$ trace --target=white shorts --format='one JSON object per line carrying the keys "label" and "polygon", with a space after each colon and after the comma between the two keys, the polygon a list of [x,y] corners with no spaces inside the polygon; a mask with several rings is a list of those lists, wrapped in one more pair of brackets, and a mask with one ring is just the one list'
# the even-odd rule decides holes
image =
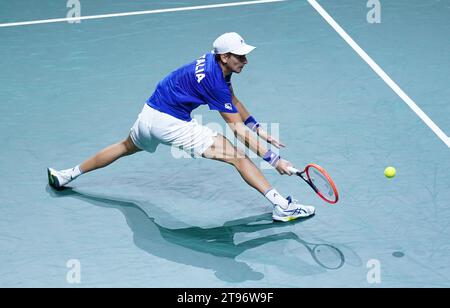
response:
{"label": "white shorts", "polygon": [[193,157],[200,157],[213,143],[217,133],[207,127],[201,125],[194,119],[189,122],[183,121],[172,116],[154,109],[145,104],[130,132],[131,139],[136,146],[141,149],[151,153],[155,152],[158,145],[161,144],[171,145],[184,150]]}

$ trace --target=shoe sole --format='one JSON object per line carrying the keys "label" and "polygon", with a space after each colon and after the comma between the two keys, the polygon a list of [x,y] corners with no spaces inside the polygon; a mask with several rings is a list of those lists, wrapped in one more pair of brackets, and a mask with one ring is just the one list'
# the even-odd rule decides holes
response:
{"label": "shoe sole", "polygon": [[315,212],[313,212],[313,213],[306,216],[287,216],[283,217],[277,216],[272,216],[272,218],[274,221],[287,222],[301,218],[304,218],[309,217],[315,215]]}
{"label": "shoe sole", "polygon": [[48,180],[49,185],[55,189],[61,189],[61,187],[58,179],[57,176],[56,176],[52,174],[52,170],[51,168],[47,168]]}

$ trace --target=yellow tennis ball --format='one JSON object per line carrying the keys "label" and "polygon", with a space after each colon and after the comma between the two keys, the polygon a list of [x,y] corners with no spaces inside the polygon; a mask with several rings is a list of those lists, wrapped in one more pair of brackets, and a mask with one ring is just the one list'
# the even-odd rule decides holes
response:
{"label": "yellow tennis ball", "polygon": [[395,176],[396,174],[396,169],[393,167],[387,167],[384,172],[384,173],[387,178],[391,178]]}

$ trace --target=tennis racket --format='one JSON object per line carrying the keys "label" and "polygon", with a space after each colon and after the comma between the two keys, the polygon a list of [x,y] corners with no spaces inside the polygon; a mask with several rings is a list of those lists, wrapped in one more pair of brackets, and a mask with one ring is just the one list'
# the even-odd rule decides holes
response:
{"label": "tennis racket", "polygon": [[303,171],[301,171],[293,167],[289,167],[289,171],[295,174],[300,177],[315,191],[317,195],[325,201],[331,204],[336,204],[339,198],[337,189],[333,181],[327,172],[323,168],[318,165],[314,164],[308,164]]}

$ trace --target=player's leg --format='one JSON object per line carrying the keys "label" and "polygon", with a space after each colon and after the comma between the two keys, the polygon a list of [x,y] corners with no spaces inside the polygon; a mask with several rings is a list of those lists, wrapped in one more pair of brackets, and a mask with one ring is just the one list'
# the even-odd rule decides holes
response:
{"label": "player's leg", "polygon": [[109,146],[100,151],[96,154],[85,161],[83,163],[72,168],[58,171],[52,168],[47,168],[49,184],[54,188],[58,189],[69,183],[80,175],[106,166],[120,158],[126,156],[133,154],[141,150],[135,146],[135,145],[129,135],[125,140]]}
{"label": "player's leg", "polygon": [[255,165],[242,151],[231,144],[229,140],[222,135],[218,134],[214,139],[214,143],[202,154],[203,157],[220,161],[222,161],[234,166],[240,174],[243,179],[251,186],[263,194],[271,188],[270,184],[259,169]]}
{"label": "player's leg", "polygon": [[263,194],[274,206],[272,216],[274,220],[286,222],[301,217],[306,217],[314,214],[315,210],[314,207],[299,204],[296,200],[292,200],[291,197],[285,198],[274,189],[267,180],[262,173],[248,157],[240,150],[235,147],[223,136],[219,134],[214,138],[214,142],[202,155],[203,157],[225,162],[234,166],[248,184]]}
{"label": "player's leg", "polygon": [[105,148],[90,158],[83,162],[80,166],[80,170],[83,174],[97,169],[102,168],[110,164],[116,160],[122,157],[130,155],[142,150],[135,146],[130,136],[129,135],[126,139],[118,143],[109,146]]}
{"label": "player's leg", "polygon": [[105,148],[76,167],[59,171],[51,168],[47,168],[49,183],[51,186],[57,189],[65,185],[83,173],[86,173],[106,166],[122,157],[130,155],[143,150],[154,153],[159,143],[159,141],[151,136],[151,128],[153,120],[153,116],[152,109],[145,104],[137,119],[132,127],[128,136],[125,140],[109,146]]}

